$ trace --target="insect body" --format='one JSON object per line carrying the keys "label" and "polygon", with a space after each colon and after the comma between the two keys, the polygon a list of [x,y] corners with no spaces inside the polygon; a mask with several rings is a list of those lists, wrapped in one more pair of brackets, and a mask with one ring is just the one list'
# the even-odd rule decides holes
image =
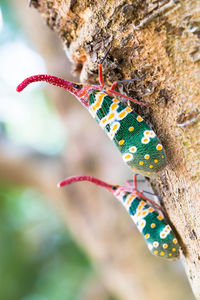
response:
{"label": "insect body", "polygon": [[119,150],[125,163],[135,172],[148,176],[154,175],[164,168],[166,164],[166,157],[162,146],[156,135],[141,117],[130,108],[111,96],[116,95],[121,96],[143,106],[147,105],[129,97],[122,95],[115,91],[115,87],[118,82],[114,82],[110,89],[105,90],[102,75],[102,67],[100,63],[99,68],[99,85],[84,85],[71,82],[65,80],[54,76],[46,75],[38,75],[32,76],[24,80],[17,88],[18,92],[22,91],[28,84],[38,81],[45,81],[63,88],[76,96],[81,103],[85,106],[114,143]]}
{"label": "insect body", "polygon": [[129,107],[122,103],[118,100],[101,91],[93,91],[89,96],[89,111],[97,121],[117,147],[122,155],[123,160],[133,171],[147,176],[158,172],[165,166],[166,162],[165,152],[154,132],[143,120],[141,116],[136,113]]}
{"label": "insect body", "polygon": [[[166,221],[161,214],[160,214],[150,205],[146,202],[153,202],[153,201],[145,197],[142,192],[137,191],[136,174],[135,176],[135,186],[125,185],[112,185],[90,176],[80,176],[70,177],[59,183],[58,186],[61,187],[74,182],[83,181],[89,181],[106,188],[113,193],[114,196],[121,202],[128,212],[139,230],[144,238],[147,245],[151,253],[157,256],[162,257],[169,260],[175,260],[179,258],[179,247],[178,242],[170,226]],[[153,204],[157,206],[159,205]]]}

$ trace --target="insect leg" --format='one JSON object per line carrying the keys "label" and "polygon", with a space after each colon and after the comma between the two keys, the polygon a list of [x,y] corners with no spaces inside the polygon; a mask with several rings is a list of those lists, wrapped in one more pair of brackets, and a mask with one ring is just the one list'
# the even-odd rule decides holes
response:
{"label": "insect leg", "polygon": [[146,75],[143,75],[139,77],[134,79],[125,80],[119,81],[115,81],[112,85],[110,89],[106,90],[106,92],[120,96],[133,102],[142,106],[150,106],[150,104],[143,103],[137,100],[127,96],[115,91],[115,88],[118,83],[121,83],[134,81],[138,80],[145,76]]}
{"label": "insect leg", "polygon": [[103,77],[102,72],[102,64],[106,58],[112,46],[112,41],[111,44],[107,51],[106,52],[104,56],[100,62],[98,66],[99,74],[99,82],[102,88],[104,87]]}

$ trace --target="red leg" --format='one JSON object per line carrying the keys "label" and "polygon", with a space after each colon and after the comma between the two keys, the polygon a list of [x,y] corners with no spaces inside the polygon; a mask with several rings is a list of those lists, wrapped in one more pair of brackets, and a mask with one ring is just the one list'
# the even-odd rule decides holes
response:
{"label": "red leg", "polygon": [[136,194],[137,195],[146,201],[150,203],[158,209],[164,213],[165,212],[163,208],[154,201],[146,197],[141,193],[138,191],[136,190],[134,191]]}
{"label": "red leg", "polygon": [[112,94],[115,94],[122,97],[127,99],[142,106],[150,106],[150,104],[148,104],[140,102],[137,100],[122,94],[115,91],[115,86],[116,88],[117,83],[121,83],[126,82],[137,80],[143,77],[144,75],[136,79],[132,79],[128,80],[117,81],[113,82],[113,83],[110,89],[109,89],[106,91]]}
{"label": "red leg", "polygon": [[103,88],[104,86],[103,78],[102,73],[102,64],[106,58],[112,46],[112,40],[110,46],[108,49],[105,54],[103,58],[100,62],[99,67],[98,65],[99,71],[99,82],[101,87]]}
{"label": "red leg", "polygon": [[137,174],[134,174],[133,177],[133,185],[135,190],[137,190]]}
{"label": "red leg", "polygon": [[115,90],[116,84],[117,86],[117,81],[113,82],[113,83],[110,89],[111,90]]}
{"label": "red leg", "polygon": [[143,191],[138,191],[137,188],[137,174],[134,174],[133,177],[133,189],[136,194],[137,195],[146,201],[152,204],[158,209],[163,212],[164,212],[163,208],[154,201],[144,196]]}
{"label": "red leg", "polygon": [[99,67],[99,82],[101,87],[103,88],[104,86],[103,78],[102,71],[102,64],[99,64],[98,69]]}
{"label": "red leg", "polygon": [[144,103],[143,103],[137,100],[127,96],[119,93],[113,90],[109,89],[105,91],[109,94],[114,94],[120,96],[129,100],[133,102],[142,106],[146,106],[146,107],[150,106],[150,104]]}

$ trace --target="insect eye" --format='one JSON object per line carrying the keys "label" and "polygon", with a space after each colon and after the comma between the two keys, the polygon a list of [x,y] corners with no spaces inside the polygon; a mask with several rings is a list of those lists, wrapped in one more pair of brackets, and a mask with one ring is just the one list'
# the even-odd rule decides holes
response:
{"label": "insect eye", "polygon": [[82,85],[76,84],[74,84],[74,88],[79,89],[79,90],[82,89]]}
{"label": "insect eye", "polygon": [[118,186],[113,186],[110,188],[114,191],[117,190]]}

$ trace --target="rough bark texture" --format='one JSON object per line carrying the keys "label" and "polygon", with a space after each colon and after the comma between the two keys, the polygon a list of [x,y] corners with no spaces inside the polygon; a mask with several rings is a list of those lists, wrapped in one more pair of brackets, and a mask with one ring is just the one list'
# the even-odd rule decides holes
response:
{"label": "rough bark texture", "polygon": [[[155,191],[163,197],[163,204],[168,214],[170,220],[177,232],[184,256],[182,259],[196,298],[200,300],[200,204],[199,200],[200,160],[200,127],[199,123],[200,95],[199,89],[200,79],[200,9],[198,0],[178,1],[139,1],[131,1],[117,0],[106,1],[74,0],[68,1],[54,0],[50,1],[38,0],[31,0],[30,5],[35,7],[43,16],[50,28],[57,32],[62,39],[69,57],[73,61],[75,71],[81,73],[81,80],[93,83],[97,81],[97,63],[104,53],[111,40],[113,45],[109,55],[103,66],[105,80],[108,85],[115,80],[133,78],[145,74],[144,78],[137,82],[120,87],[120,91],[138,99],[150,103],[152,108],[135,108],[153,127],[166,149],[169,164],[158,179],[152,181]],[[177,275],[175,270],[167,276],[168,264],[159,262],[153,257],[147,259],[147,254],[140,250],[140,240],[132,238],[132,225],[125,221],[126,215],[116,216],[119,207],[99,199],[107,196],[102,192],[96,193],[96,186],[86,192],[81,184],[79,190],[71,188],[70,196],[74,202],[66,204],[68,221],[74,233],[90,254],[101,266],[107,288],[123,299],[145,299],[159,299],[162,292],[162,299],[191,299],[191,295],[180,289],[173,298],[170,289],[174,291],[179,285],[179,279],[175,279]],[[101,140],[101,133],[91,121],[95,128],[84,134],[76,133],[85,126],[77,126],[75,120],[69,117],[66,123],[69,128],[75,127],[69,135],[75,137],[78,145],[82,146],[81,139],[87,139],[82,153],[89,152],[90,160],[79,158],[79,153],[68,162],[68,175],[72,175],[70,171],[86,169],[89,173],[96,170],[92,160],[95,158],[92,148],[95,144],[99,134]],[[86,201],[92,191],[97,198],[94,204]],[[147,271],[141,270],[141,265],[136,262],[140,258],[145,262]],[[100,162],[109,165],[109,158],[103,153],[98,154],[104,158]],[[149,280],[153,275],[157,293]],[[78,121],[82,121],[78,106],[76,106]],[[166,276],[161,274],[161,268],[166,269]],[[98,223],[94,215],[94,211],[98,211]],[[123,171],[115,169],[112,174]],[[73,145],[69,150],[73,156]],[[106,180],[103,171],[101,177]],[[85,200],[79,199],[83,194]],[[141,290],[141,282],[145,284]],[[110,212],[105,214],[104,209]],[[119,181],[123,176],[119,175]],[[95,137],[92,142],[91,136]]]}

